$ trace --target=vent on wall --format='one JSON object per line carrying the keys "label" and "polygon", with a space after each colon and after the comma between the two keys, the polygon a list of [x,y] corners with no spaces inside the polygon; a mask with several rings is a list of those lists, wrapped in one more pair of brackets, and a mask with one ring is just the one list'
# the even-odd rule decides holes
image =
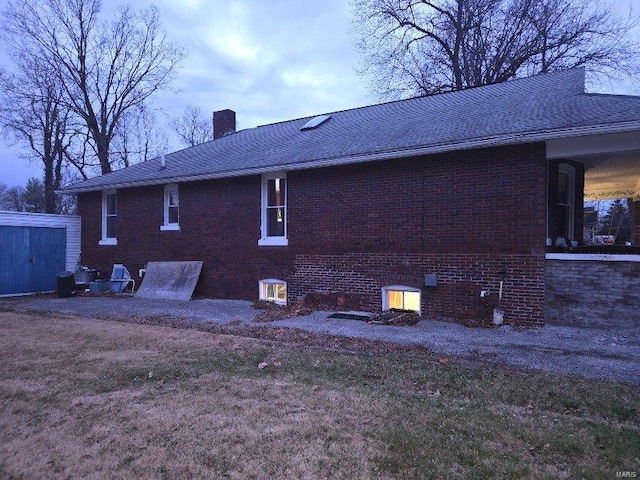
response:
{"label": "vent on wall", "polygon": [[430,273],[424,275],[424,285],[427,287],[436,287],[438,283],[436,274]]}
{"label": "vent on wall", "polygon": [[300,129],[302,131],[310,130],[315,128],[321,125],[327,121],[331,118],[331,115],[320,115],[313,118],[303,125]]}

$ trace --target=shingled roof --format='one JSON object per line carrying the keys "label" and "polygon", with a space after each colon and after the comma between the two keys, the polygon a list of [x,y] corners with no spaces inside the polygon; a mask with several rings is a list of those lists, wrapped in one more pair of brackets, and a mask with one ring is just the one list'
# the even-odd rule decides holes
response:
{"label": "shingled roof", "polygon": [[286,171],[412,156],[455,150],[540,141],[551,139],[640,129],[640,97],[585,93],[585,69],[579,68],[459,91],[380,104],[324,114],[330,116],[314,128],[302,129],[313,117],[292,120],[239,131],[224,137],[166,155],[164,169],[159,158],[141,163],[64,188],[60,193],[75,193],[107,189],[182,182],[257,174],[273,171]]}

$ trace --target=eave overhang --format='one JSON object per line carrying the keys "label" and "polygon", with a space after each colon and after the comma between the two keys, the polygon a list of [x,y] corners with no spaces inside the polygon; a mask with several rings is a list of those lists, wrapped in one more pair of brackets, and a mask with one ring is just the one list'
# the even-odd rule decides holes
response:
{"label": "eave overhang", "polygon": [[229,170],[201,174],[159,177],[144,180],[112,182],[107,184],[93,185],[84,187],[80,184],[76,187],[72,186],[57,190],[56,194],[74,194],[112,189],[119,189],[179,183],[257,175],[275,171],[293,171],[353,164],[421,156],[463,150],[476,149],[527,143],[548,142],[553,140],[596,135],[632,132],[636,131],[640,133],[640,121],[612,124],[605,124],[542,130],[530,132],[507,134],[481,138],[412,147],[404,149],[397,149],[365,153],[356,155],[342,156],[316,159],[292,163],[284,163],[258,167]]}

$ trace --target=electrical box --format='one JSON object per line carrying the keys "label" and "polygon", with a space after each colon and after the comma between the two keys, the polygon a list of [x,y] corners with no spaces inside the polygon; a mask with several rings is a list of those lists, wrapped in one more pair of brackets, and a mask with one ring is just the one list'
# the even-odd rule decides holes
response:
{"label": "electrical box", "polygon": [[436,274],[430,273],[424,275],[424,285],[427,287],[436,287],[437,285],[437,278]]}

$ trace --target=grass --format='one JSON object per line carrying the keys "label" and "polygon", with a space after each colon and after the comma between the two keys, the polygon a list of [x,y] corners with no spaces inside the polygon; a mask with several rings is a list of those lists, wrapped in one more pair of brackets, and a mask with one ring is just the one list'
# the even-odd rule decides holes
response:
{"label": "grass", "polygon": [[232,478],[243,479],[490,478],[616,478],[616,473],[640,471],[640,436],[638,387],[619,383],[587,380],[546,373],[523,372],[402,351],[353,352],[296,346],[274,341],[180,329],[88,319],[40,316],[0,311],[0,477],[10,479],[53,478]]}

